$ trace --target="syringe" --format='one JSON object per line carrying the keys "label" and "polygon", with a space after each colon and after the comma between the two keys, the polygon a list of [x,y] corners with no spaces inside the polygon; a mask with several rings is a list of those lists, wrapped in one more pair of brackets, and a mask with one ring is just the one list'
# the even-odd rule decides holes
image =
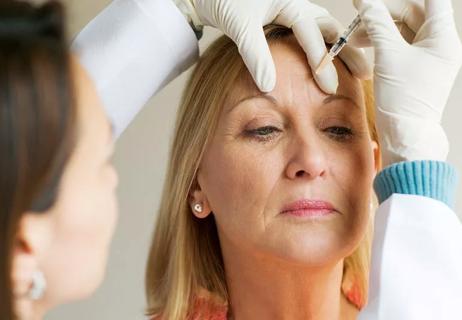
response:
{"label": "syringe", "polygon": [[316,74],[319,74],[329,62],[331,62],[340,52],[347,43],[352,34],[357,30],[361,23],[361,18],[359,14],[348,27],[347,29],[337,42],[331,47],[330,51],[326,54],[316,70]]}

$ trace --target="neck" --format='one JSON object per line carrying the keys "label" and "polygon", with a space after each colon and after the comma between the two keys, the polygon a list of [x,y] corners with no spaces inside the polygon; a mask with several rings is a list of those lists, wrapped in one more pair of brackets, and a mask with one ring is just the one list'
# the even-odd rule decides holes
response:
{"label": "neck", "polygon": [[46,312],[46,308],[43,303],[44,302],[38,301],[33,301],[23,299],[25,300],[16,301],[15,308],[18,314],[18,319],[31,320],[43,320]]}
{"label": "neck", "polygon": [[32,316],[31,320],[40,320],[44,319],[46,313],[46,309],[42,303],[38,302],[34,307],[33,315]]}
{"label": "neck", "polygon": [[[237,259],[238,255],[226,255],[225,249],[224,254],[225,266],[230,297],[230,306],[234,320],[261,319],[314,319],[318,320],[349,319],[354,319],[358,311],[348,303],[341,292],[341,285],[343,274],[343,260],[333,265],[316,268],[309,268],[279,260],[269,258],[246,255],[244,259]],[[226,260],[226,256],[234,258]]]}

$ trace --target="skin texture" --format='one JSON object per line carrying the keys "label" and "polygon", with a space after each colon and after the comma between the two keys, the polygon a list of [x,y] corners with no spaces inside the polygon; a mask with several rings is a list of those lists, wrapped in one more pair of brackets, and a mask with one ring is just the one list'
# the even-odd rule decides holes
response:
{"label": "skin texture", "polygon": [[77,60],[73,59],[72,66],[76,87],[78,129],[76,145],[63,174],[58,197],[52,208],[44,213],[26,213],[21,220],[17,247],[13,263],[13,276],[16,294],[23,297],[31,283],[32,272],[38,269],[43,272],[47,281],[47,292],[41,300],[34,302],[24,298],[17,300],[17,312],[26,319],[41,319],[48,310],[59,304],[88,297],[98,286],[103,278],[110,243],[115,227],[117,216],[117,207],[115,191],[118,182],[117,175],[110,161],[114,147],[111,127],[92,82]]}
{"label": "skin texture", "polygon": [[[246,76],[229,96],[220,118],[217,130],[203,157],[197,177],[198,185],[192,192],[192,204],[201,203],[204,208],[202,213],[194,212],[199,219],[214,214],[219,234],[230,296],[231,311],[236,319],[341,319],[354,319],[357,314],[341,294],[343,259],[352,253],[364,236],[368,221],[373,179],[376,173],[377,145],[370,137],[367,125],[363,93],[360,81],[353,77],[341,61],[335,61],[340,83],[337,95],[328,95],[321,91],[315,82],[302,50],[293,39],[271,45],[271,51],[276,64],[277,80],[276,89],[264,97]],[[300,199],[329,201],[335,208],[335,214],[318,219],[296,217],[281,213],[284,206]]]}

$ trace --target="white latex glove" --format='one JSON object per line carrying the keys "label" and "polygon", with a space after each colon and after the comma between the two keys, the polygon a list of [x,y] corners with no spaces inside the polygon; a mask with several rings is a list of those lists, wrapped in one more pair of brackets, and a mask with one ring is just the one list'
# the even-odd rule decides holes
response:
{"label": "white latex glove", "polygon": [[[455,26],[451,0],[425,0],[425,7],[409,0],[372,0],[355,0],[354,3],[362,18],[366,31],[375,51],[375,61],[374,74],[377,121],[382,147],[384,164],[389,165],[400,161],[429,160],[445,161],[449,150],[449,144],[445,133],[440,124],[443,112],[462,62],[462,45]],[[402,20],[410,30],[417,32],[411,44],[404,40],[392,18]]]}
{"label": "white latex glove", "polygon": [[[343,26],[329,14],[327,10],[306,0],[175,0],[179,7],[187,8],[193,24],[197,26],[204,25],[215,27],[221,30],[236,43],[247,67],[261,91],[268,92],[273,90],[276,82],[276,73],[272,57],[262,27],[273,22],[293,29],[294,33],[305,52],[312,70],[316,69],[327,51],[325,42],[332,43],[336,41],[344,30]],[[352,47],[346,47],[340,57],[346,64],[355,76],[362,79],[369,78],[372,72],[362,51]],[[338,86],[338,78],[335,66],[331,63],[318,75],[314,76],[320,88],[327,93],[335,93]]]}

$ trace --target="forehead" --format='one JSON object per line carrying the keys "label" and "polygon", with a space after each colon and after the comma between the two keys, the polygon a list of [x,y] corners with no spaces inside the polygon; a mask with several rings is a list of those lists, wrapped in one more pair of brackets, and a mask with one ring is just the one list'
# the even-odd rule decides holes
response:
{"label": "forehead", "polygon": [[[282,40],[270,42],[270,49],[275,64],[277,80],[275,88],[270,94],[279,100],[283,101],[288,99],[292,100],[297,99],[312,100],[310,101],[327,99],[328,94],[324,93],[317,85],[312,71],[308,63],[306,54],[299,45],[294,35]],[[340,59],[336,58],[334,62],[339,78],[339,83],[337,94],[348,97],[364,109],[364,95],[361,83],[358,79],[354,77],[345,65]],[[230,94],[224,109],[230,108],[246,96],[259,95],[259,91],[247,70],[245,70],[238,81]]]}

